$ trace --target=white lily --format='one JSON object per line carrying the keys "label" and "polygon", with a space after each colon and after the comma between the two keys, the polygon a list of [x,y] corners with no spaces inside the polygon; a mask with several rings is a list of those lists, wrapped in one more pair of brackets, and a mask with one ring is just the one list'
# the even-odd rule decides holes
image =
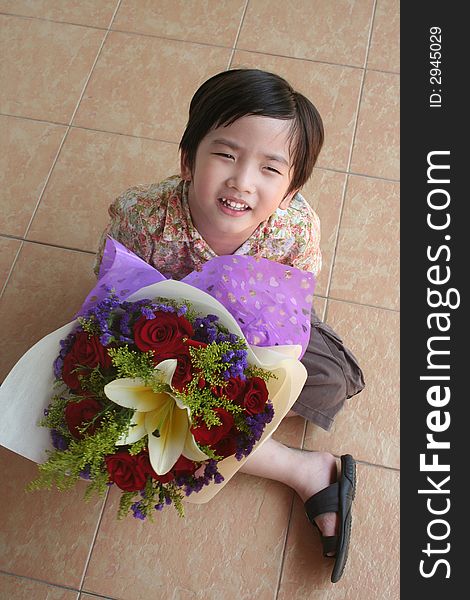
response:
{"label": "white lily", "polygon": [[[117,445],[132,444],[147,435],[150,462],[157,475],[163,475],[169,472],[181,455],[191,460],[202,461],[209,457],[199,449],[191,432],[190,409],[175,395],[170,392],[161,392],[157,393],[140,378],[124,378],[114,380],[104,387],[104,391],[107,397],[120,406],[135,409],[130,428],[127,434],[118,440]],[[171,385],[171,381],[177,365],[177,359],[169,359],[159,363],[155,370],[156,380]]]}

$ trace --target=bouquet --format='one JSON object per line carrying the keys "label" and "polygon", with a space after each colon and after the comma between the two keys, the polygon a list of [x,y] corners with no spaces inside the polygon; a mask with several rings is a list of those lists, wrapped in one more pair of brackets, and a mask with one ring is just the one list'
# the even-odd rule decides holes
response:
{"label": "bouquet", "polygon": [[182,498],[200,490],[211,482],[220,483],[224,480],[217,468],[218,461],[233,455],[238,459],[248,456],[274,414],[266,383],[273,375],[271,371],[247,364],[247,347],[244,341],[221,325],[216,315],[197,315],[189,303],[169,301],[163,298],[142,300],[134,302],[122,301],[110,290],[108,296],[78,319],[80,325],[61,342],[61,351],[54,363],[57,390],[41,424],[50,428],[55,449],[39,468],[41,475],[29,488],[50,487],[54,482],[60,490],[70,488],[80,476],[89,479],[88,495],[93,489],[103,494],[111,481],[122,490],[118,516],[125,516],[131,509],[134,516],[141,519],[171,503],[183,514]]}
{"label": "bouquet", "polygon": [[298,360],[308,344],[310,324],[309,316],[314,284],[312,275],[267,260],[244,256],[218,257],[207,262],[199,272],[193,272],[182,281],[171,281],[112,239],[107,241],[98,283],[86,299],[75,320],[41,339],[18,361],[0,388],[0,444],[39,463],[39,477],[28,486],[30,490],[55,485],[60,491],[74,485],[80,479],[88,480],[86,499],[94,492],[104,494],[111,484],[121,489],[119,518],[130,513],[142,520],[172,503],[182,517],[184,501],[200,503],[209,501],[276,429],[297,398],[306,379],[306,370]]}

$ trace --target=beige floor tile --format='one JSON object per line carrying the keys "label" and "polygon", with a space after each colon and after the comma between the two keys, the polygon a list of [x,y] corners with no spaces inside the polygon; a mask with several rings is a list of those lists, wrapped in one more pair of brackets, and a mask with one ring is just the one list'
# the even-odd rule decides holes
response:
{"label": "beige floor tile", "polygon": [[399,183],[363,177],[349,176],[347,190],[333,272],[331,287],[329,293],[330,297],[399,310]]}
{"label": "beige floor tile", "polygon": [[6,281],[16,255],[22,243],[18,240],[0,237],[0,290],[2,289]]}
{"label": "beige floor tile", "polygon": [[220,600],[223,589],[223,600],[271,600],[275,595],[291,504],[292,490],[278,483],[238,473],[207,505],[186,504],[186,517],[182,521],[171,506],[156,515],[154,523],[137,521],[131,516],[122,521],[116,521],[116,510],[119,493],[116,488],[111,490],[83,587],[84,591],[102,593],[128,600],[143,600],[189,598],[196,600]]}
{"label": "beige floor tile", "polygon": [[2,33],[0,40],[0,53],[2,57],[0,80],[9,84],[0,87],[0,112],[8,114],[52,121],[68,124],[70,120],[104,35],[103,31],[79,26],[11,16],[0,15],[0,29]]}
{"label": "beige floor tile", "polygon": [[0,573],[0,598],[7,600],[78,600],[79,592],[65,589],[28,579]]}
{"label": "beige floor tile", "polygon": [[323,0],[313,0],[309,2],[267,2],[263,0],[250,0],[237,45],[241,49],[252,50],[281,55],[363,67],[372,14],[373,0],[362,0],[327,2]]}
{"label": "beige floor tile", "polygon": [[345,344],[355,355],[364,373],[366,385],[364,390],[347,401],[344,408],[336,417],[332,429],[327,432],[312,424],[308,424],[304,448],[329,451],[337,455],[351,453],[356,459],[395,468],[399,468],[399,312],[329,300],[326,320],[343,339]]}
{"label": "beige floor tile", "polygon": [[0,170],[2,174],[2,182],[0,194],[0,203],[2,207],[0,218],[0,232],[23,237],[32,216],[45,182],[66,130],[64,126],[56,125],[13,117],[0,116],[0,128],[2,132],[0,139]]}
{"label": "beige floor tile", "polygon": [[400,4],[399,0],[378,0],[374,19],[373,30],[370,46],[367,65],[369,69],[373,69],[397,72],[400,72],[400,48],[399,44],[400,36]]}
{"label": "beige floor tile", "polygon": [[317,163],[317,167],[325,167],[340,170],[346,170],[349,158],[361,80],[361,70],[335,65],[317,63],[255,53],[236,51],[230,68],[257,68],[273,72],[285,78],[295,89],[309,98],[317,108],[323,121],[325,132],[325,142]]}
{"label": "beige floor tile", "polygon": [[94,259],[93,255],[29,243],[25,243],[22,249],[2,299],[0,307],[0,318],[3,333],[9,341],[8,346],[2,345],[0,351],[0,380],[6,375],[20,357],[37,341],[52,331],[71,321],[89,292],[95,284],[95,278],[92,269]]}
{"label": "beige floor tile", "polygon": [[184,0],[161,0],[157,3],[153,0],[142,0],[138,3],[132,2],[122,3],[113,24],[113,29],[136,32],[195,42],[209,43],[222,46],[233,46],[243,12],[245,0],[194,0],[189,4]]}
{"label": "beige floor tile", "polygon": [[383,73],[368,71],[366,74],[351,165],[351,171],[358,174],[362,174],[392,179],[400,179],[399,156],[399,76],[391,73]]}
{"label": "beige floor tile", "polygon": [[177,144],[161,142],[107,133],[72,128],[64,145],[28,235],[28,239],[69,247],[92,251],[96,251],[102,233],[109,220],[108,208],[118,195],[134,185],[154,183],[179,172]]}
{"label": "beige floor tile", "polygon": [[399,589],[399,475],[397,471],[359,464],[357,470],[357,487],[353,510],[351,542],[347,565],[341,580],[334,585],[329,581],[334,562],[322,557],[320,538],[318,532],[309,524],[301,502],[296,496],[287,541],[284,564],[278,600],[390,600],[398,600],[400,596]]}
{"label": "beige floor tile", "polygon": [[37,466],[31,461],[0,447],[0,461],[2,472],[2,510],[0,516],[2,539],[0,554],[0,570],[42,580],[52,583],[78,588],[93,538],[103,501],[97,497],[86,503],[82,498],[87,485],[81,482],[69,492],[59,492],[55,490],[47,490],[36,492],[24,492],[25,486],[37,477]]}
{"label": "beige floor tile", "polygon": [[285,445],[297,448],[302,448],[303,437],[305,426],[305,418],[298,416],[293,417],[284,418],[277,430],[273,435],[273,438]]}
{"label": "beige floor tile", "polygon": [[311,178],[304,187],[302,193],[318,215],[321,223],[321,237],[320,246],[322,254],[322,268],[316,284],[315,293],[320,294],[326,294],[331,271],[333,264],[333,258],[336,242],[344,187],[346,176],[345,174],[315,168]]}
{"label": "beige floor tile", "polygon": [[211,76],[226,69],[231,51],[226,49],[123,33],[112,32],[107,39],[81,102],[73,124],[89,128],[179,142],[187,120],[189,103],[198,86]]}
{"label": "beige floor tile", "polygon": [[324,320],[326,307],[327,301],[326,303],[326,298],[320,297],[315,296],[313,305],[316,313],[318,317],[320,320]]}
{"label": "beige floor tile", "polygon": [[31,17],[35,17],[76,24],[98,27],[108,27],[116,5],[116,0],[100,0],[100,2],[92,0],[0,0],[0,12],[9,13]]}

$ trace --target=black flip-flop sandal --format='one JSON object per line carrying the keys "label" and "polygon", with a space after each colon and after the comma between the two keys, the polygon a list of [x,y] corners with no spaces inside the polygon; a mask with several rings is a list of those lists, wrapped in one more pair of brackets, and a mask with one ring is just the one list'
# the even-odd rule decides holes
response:
{"label": "black flip-flop sandal", "polygon": [[[344,570],[348,556],[352,520],[351,509],[355,494],[356,482],[356,464],[354,459],[350,454],[341,456],[341,475],[338,481],[325,488],[307,500],[304,505],[307,516],[312,524],[319,530],[323,547],[323,556],[336,559],[330,580],[334,583],[339,581]],[[323,536],[314,519],[319,515],[330,512],[339,512],[339,530],[338,535],[330,536]]]}

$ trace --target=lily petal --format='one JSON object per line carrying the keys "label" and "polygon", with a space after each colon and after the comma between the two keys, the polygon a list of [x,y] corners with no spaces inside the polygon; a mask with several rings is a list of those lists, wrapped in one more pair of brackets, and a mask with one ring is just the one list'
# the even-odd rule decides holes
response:
{"label": "lily petal", "polygon": [[187,458],[191,460],[197,461],[201,461],[205,460],[209,458],[197,445],[193,435],[189,428],[188,430],[183,451],[183,455]]}
{"label": "lily petal", "polygon": [[157,381],[165,383],[170,384],[176,369],[177,365],[177,359],[166,359],[161,362],[156,366],[154,370],[155,374],[154,376]]}
{"label": "lily petal", "polygon": [[121,406],[129,408],[133,408],[141,412],[146,412],[154,410],[167,400],[168,395],[164,392],[160,393],[153,392],[151,387],[147,386],[141,378],[123,378],[121,379],[116,379],[112,381],[104,387],[104,391],[107,397],[115,403]]}
{"label": "lily petal", "polygon": [[[145,424],[148,434],[148,442],[149,456],[152,467],[158,475],[165,475],[174,465],[183,452],[189,425],[188,419],[186,411],[182,410],[177,407],[172,398],[169,410],[166,415],[164,409],[154,411],[147,414]],[[158,429],[159,437],[154,436],[155,429]]]}
{"label": "lily petal", "polygon": [[129,431],[118,439],[116,443],[118,445],[123,445],[132,444],[144,437],[147,433],[145,426],[145,415],[148,413],[140,412],[135,412],[131,419]]}

